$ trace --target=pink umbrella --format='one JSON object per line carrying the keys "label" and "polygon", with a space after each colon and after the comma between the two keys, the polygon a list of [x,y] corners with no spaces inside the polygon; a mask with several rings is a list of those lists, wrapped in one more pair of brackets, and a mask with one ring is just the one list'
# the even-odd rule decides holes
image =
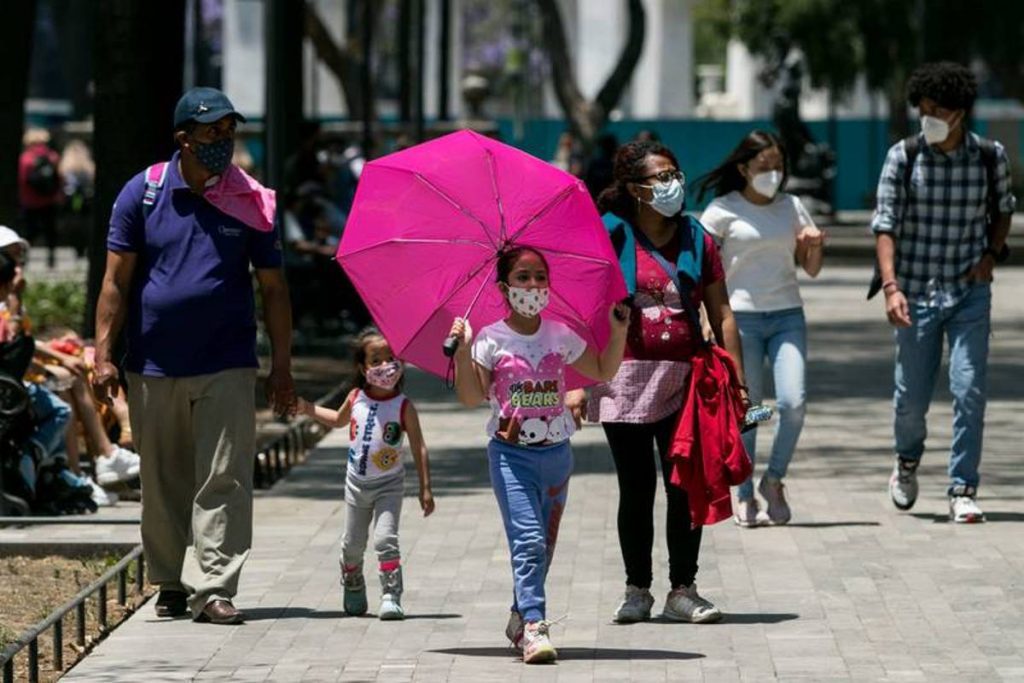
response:
{"label": "pink umbrella", "polygon": [[[443,377],[450,363],[441,350],[455,316],[468,317],[475,331],[504,317],[509,313],[495,281],[499,252],[519,245],[535,248],[545,256],[550,267],[551,301],[543,316],[562,320],[598,350],[603,347],[609,335],[608,310],[611,303],[623,299],[627,293],[614,250],[585,186],[576,178],[524,152],[469,131],[460,131],[375,160],[365,166],[336,258],[343,267],[398,357]],[[569,386],[584,386],[587,381],[571,372]]]}

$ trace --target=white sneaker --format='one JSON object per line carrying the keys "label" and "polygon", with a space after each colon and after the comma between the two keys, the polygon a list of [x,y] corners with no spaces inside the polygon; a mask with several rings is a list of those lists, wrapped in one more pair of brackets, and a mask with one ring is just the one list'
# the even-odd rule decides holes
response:
{"label": "white sneaker", "polygon": [[693,623],[709,623],[718,621],[722,619],[722,612],[711,603],[698,594],[695,582],[691,586],[677,588],[668,594],[663,612],[665,618],[676,621],[683,621]]}
{"label": "white sneaker", "polygon": [[737,526],[744,528],[750,528],[760,526],[762,522],[758,515],[759,511],[759,507],[756,499],[742,499],[737,501],[736,511],[734,517],[734,521]]}
{"label": "white sneaker", "polygon": [[917,500],[919,490],[916,472],[919,462],[905,461],[897,457],[889,482],[889,491],[892,502],[899,510],[907,511],[911,509]]}
{"label": "white sneaker", "polygon": [[985,515],[978,505],[974,497],[963,495],[959,496],[955,495],[950,497],[949,501],[950,513],[950,520],[956,523],[980,523],[985,521]]}
{"label": "white sneaker", "polygon": [[527,664],[553,663],[557,657],[557,651],[551,643],[549,636],[549,623],[545,621],[525,623],[523,633],[523,661]]}
{"label": "white sneaker", "polygon": [[759,483],[758,490],[767,503],[767,517],[771,525],[785,525],[791,520],[791,511],[785,496],[785,487],[781,480],[771,476],[765,475]]}
{"label": "white sneaker", "polygon": [[616,623],[625,624],[649,620],[651,615],[651,609],[655,601],[649,590],[636,587],[632,585],[627,585],[623,601],[615,612],[613,619]]}
{"label": "white sneaker", "polygon": [[97,481],[102,485],[112,484],[123,481],[127,481],[139,476],[140,468],[140,458],[136,453],[115,445],[112,453],[106,456],[102,455],[96,457],[94,461],[94,467]]}
{"label": "white sneaker", "polygon": [[91,500],[99,507],[112,506],[116,504],[118,500],[117,494],[113,492],[107,491],[100,486],[88,475],[81,475],[79,478],[90,486],[91,490]]}
{"label": "white sneaker", "polygon": [[511,647],[521,652],[523,647],[524,627],[524,623],[521,614],[514,610],[510,610],[510,615],[506,626],[505,633],[510,642]]}

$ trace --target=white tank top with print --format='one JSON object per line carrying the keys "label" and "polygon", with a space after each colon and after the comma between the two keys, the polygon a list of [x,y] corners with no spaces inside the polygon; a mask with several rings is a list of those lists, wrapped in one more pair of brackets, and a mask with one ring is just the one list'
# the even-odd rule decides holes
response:
{"label": "white tank top with print", "polygon": [[407,398],[401,393],[390,399],[379,401],[368,397],[364,391],[358,389],[352,405],[350,428],[350,445],[348,455],[347,476],[360,481],[376,480],[403,474],[405,453],[403,411]]}

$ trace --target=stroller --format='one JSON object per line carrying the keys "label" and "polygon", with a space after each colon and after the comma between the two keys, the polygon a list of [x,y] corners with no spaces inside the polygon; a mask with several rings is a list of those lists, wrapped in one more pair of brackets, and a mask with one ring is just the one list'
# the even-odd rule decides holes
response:
{"label": "stroller", "polygon": [[91,496],[91,486],[82,482],[69,470],[65,459],[45,453],[37,442],[32,439],[36,429],[36,419],[29,393],[19,380],[0,370],[0,516],[44,515],[49,516],[95,512],[97,507]]}

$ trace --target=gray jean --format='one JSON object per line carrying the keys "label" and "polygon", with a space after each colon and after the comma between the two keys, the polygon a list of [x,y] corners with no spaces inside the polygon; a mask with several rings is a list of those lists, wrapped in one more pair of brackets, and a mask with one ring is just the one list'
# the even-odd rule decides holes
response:
{"label": "gray jean", "polygon": [[374,481],[362,482],[354,481],[352,477],[347,478],[345,493],[347,507],[344,538],[342,544],[341,558],[342,565],[353,566],[362,564],[368,540],[369,528],[372,521],[374,529],[374,547],[379,563],[394,562],[400,559],[398,532],[398,527],[404,491],[404,473]]}

